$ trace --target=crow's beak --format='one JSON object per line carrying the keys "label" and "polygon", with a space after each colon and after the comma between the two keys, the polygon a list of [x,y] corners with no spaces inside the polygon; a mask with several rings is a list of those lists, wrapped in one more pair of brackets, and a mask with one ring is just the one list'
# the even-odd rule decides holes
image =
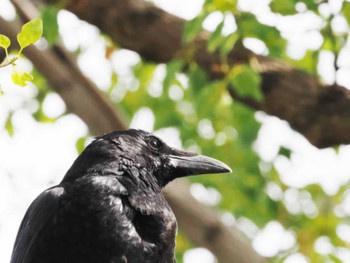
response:
{"label": "crow's beak", "polygon": [[175,156],[175,154],[169,155],[170,163],[173,169],[173,178],[176,178],[185,176],[202,174],[217,173],[224,173],[231,172],[231,169],[225,164],[213,158],[202,155],[198,155],[186,152],[179,151]]}

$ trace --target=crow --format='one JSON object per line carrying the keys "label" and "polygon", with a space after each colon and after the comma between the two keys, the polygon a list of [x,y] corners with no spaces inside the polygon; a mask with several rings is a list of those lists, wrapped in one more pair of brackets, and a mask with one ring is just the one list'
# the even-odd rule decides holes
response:
{"label": "crow", "polygon": [[18,232],[10,263],[117,263],[121,262],[134,263],[152,262],[167,263],[175,262],[174,254],[177,225],[176,219],[170,207],[162,194],[161,189],[175,178],[199,174],[231,172],[230,168],[223,163],[212,158],[180,150],[170,147],[157,137],[150,133],[140,130],[117,131],[95,138],[78,157],[65,175],[61,183],[48,189],[42,193],[32,202],[23,219]]}

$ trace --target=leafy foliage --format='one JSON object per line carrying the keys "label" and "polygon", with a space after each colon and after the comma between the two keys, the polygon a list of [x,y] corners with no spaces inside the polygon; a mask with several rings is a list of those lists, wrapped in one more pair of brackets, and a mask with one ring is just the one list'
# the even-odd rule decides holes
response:
{"label": "leafy foliage", "polygon": [[232,80],[231,82],[232,86],[237,92],[241,97],[250,97],[256,100],[257,101],[261,101],[263,100],[263,96],[260,90],[260,85],[261,79],[260,74],[259,74],[250,67],[249,67],[245,65],[241,65],[233,67],[231,75],[232,75]]}
{"label": "leafy foliage", "polygon": [[22,73],[17,72],[15,65],[15,63],[19,58],[22,53],[23,49],[34,43],[40,39],[42,35],[43,31],[43,24],[41,19],[37,18],[30,21],[23,25],[21,31],[17,34],[17,39],[20,49],[15,56],[10,58],[9,55],[8,49],[11,43],[10,39],[6,36],[0,34],[0,47],[5,50],[6,57],[2,63],[0,64],[0,68],[7,66],[12,65],[14,69],[14,72],[12,76],[12,81],[16,84],[22,86],[26,86],[28,81],[32,81],[33,77],[30,73],[26,72]]}

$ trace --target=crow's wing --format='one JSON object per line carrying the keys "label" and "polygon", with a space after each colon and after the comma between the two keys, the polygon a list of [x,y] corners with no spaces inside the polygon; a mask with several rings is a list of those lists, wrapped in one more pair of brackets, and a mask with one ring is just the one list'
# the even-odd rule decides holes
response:
{"label": "crow's wing", "polygon": [[[35,199],[28,209],[20,226],[15,243],[11,260],[11,263],[55,262],[113,262],[126,262],[158,262],[150,258],[156,253],[156,245],[142,239],[136,229],[134,223],[135,210],[128,204],[123,204],[123,199],[127,192],[123,185],[119,183],[116,178],[104,176],[93,176],[88,178],[84,184],[83,183],[71,186],[69,193],[75,196],[69,196],[68,192],[61,185],[46,190]],[[46,239],[60,211],[62,212],[62,204],[61,200],[67,202],[67,198],[78,198],[87,192],[90,193],[78,201],[82,201],[88,215],[95,216],[100,226],[108,222],[104,227],[112,231],[108,232],[101,230],[105,233],[97,233],[90,241],[88,236],[79,242],[75,243],[73,247],[64,245],[65,249],[61,250],[58,247],[55,255],[48,255],[49,251],[38,251],[45,248],[45,242],[57,242],[54,237],[49,237],[50,241]],[[99,260],[91,260],[100,254],[93,254],[109,245],[102,242],[95,245],[100,247],[91,248],[91,242],[98,240],[98,234],[105,235],[107,234],[115,238],[113,243],[117,246],[105,254],[103,260],[99,255]],[[81,211],[73,205],[70,216],[77,215],[81,220]],[[56,238],[61,241],[67,241],[68,235],[71,231],[61,231],[62,236]],[[77,228],[85,225],[75,222],[74,225],[67,226],[68,229]],[[51,243],[46,247],[51,250],[56,247]],[[111,195],[105,195],[107,189],[114,193]],[[61,260],[67,256],[70,257],[68,261]],[[88,257],[80,252],[87,251]],[[79,228],[80,233],[85,232],[83,228]],[[73,221],[67,221],[67,225]],[[89,221],[90,217],[84,219]],[[59,224],[58,228],[63,226]]]}
{"label": "crow's wing", "polygon": [[35,250],[36,241],[47,223],[52,219],[58,207],[60,198],[64,195],[65,191],[63,187],[59,186],[55,186],[46,190],[37,197],[30,206],[27,211],[21,223],[15,242],[11,260],[11,263],[23,263],[32,262],[32,251]]}

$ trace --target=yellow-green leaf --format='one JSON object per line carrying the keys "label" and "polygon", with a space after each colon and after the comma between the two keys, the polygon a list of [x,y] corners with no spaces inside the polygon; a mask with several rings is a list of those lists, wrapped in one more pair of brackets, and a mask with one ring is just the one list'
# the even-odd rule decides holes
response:
{"label": "yellow-green leaf", "polygon": [[12,76],[12,82],[20,86],[26,86],[28,81],[32,81],[33,80],[33,76],[30,73],[26,72],[22,74],[16,73],[15,72]]}
{"label": "yellow-green leaf", "polygon": [[5,128],[7,132],[9,135],[10,136],[12,137],[14,134],[14,128],[12,122],[12,114],[9,114],[6,120],[5,124]]}
{"label": "yellow-green leaf", "polygon": [[86,145],[87,137],[80,137],[76,142],[76,149],[79,154],[84,150]]}
{"label": "yellow-green leaf", "polygon": [[329,260],[330,258],[331,262],[336,263],[342,263],[343,261],[339,259],[339,258],[334,255],[330,254],[332,255],[329,255]]}
{"label": "yellow-green leaf", "polygon": [[349,25],[350,25],[350,2],[345,2],[343,3],[342,12],[343,14]]}
{"label": "yellow-green leaf", "polygon": [[9,47],[11,42],[9,38],[7,36],[0,34],[0,47],[4,48],[5,50]]}
{"label": "yellow-green leaf", "polygon": [[34,43],[39,40],[42,35],[43,31],[43,24],[41,19],[37,18],[36,18],[23,25],[21,32],[17,35],[17,39],[19,44],[21,48],[21,50],[26,47]]}
{"label": "yellow-green leaf", "polygon": [[295,8],[295,2],[293,1],[275,0],[272,0],[274,1],[271,1],[270,6],[273,12],[279,13],[282,15],[292,15],[296,13],[297,12]]}

